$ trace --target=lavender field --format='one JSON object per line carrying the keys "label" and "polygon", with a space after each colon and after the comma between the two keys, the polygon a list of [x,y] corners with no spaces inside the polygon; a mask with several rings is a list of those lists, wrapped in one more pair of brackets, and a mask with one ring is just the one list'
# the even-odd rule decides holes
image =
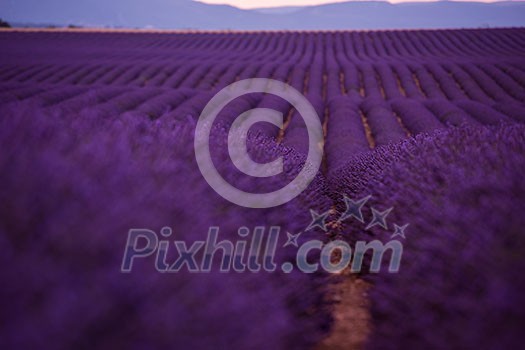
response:
{"label": "lavender field", "polygon": [[[319,349],[338,323],[330,288],[346,278],[297,272],[225,274],[158,273],[153,266],[154,256],[137,264],[133,274],[119,272],[128,229],[173,227],[174,235],[189,242],[203,237],[211,225],[221,225],[221,238],[235,238],[238,226],[277,225],[291,232],[301,231],[311,220],[309,208],[321,212],[331,208],[329,229],[306,231],[300,239],[343,240],[350,242],[390,234],[378,227],[368,230],[356,220],[336,225],[337,216],[344,210],[343,194],[357,199],[370,195],[375,208],[395,207],[390,220],[410,223],[405,241],[403,264],[398,274],[362,273],[357,277],[371,287],[363,299],[369,316],[354,321],[364,325],[359,343],[341,340],[334,348],[494,349],[523,347],[522,330],[525,323],[525,215],[525,29],[509,29],[303,32],[164,32],[61,30],[0,30],[0,264],[0,349],[70,348],[131,349]],[[193,152],[193,135],[199,114],[216,93],[233,82],[258,77],[283,81],[304,94],[320,116],[324,133],[324,156],[321,170],[309,187],[293,201],[276,208],[252,210],[227,202],[208,186],[198,169]],[[231,102],[221,113],[211,140],[215,165],[237,187],[263,192],[286,185],[303,166],[308,147],[305,123],[289,103],[274,95],[250,94]],[[283,155],[286,171],[265,184],[236,172],[225,151],[227,129],[238,114],[256,107],[274,108],[285,116],[283,131],[267,123],[255,124],[247,144],[252,157],[260,163]],[[291,260],[294,251],[280,249],[277,263]],[[373,216],[368,209],[364,211],[367,221]]]}

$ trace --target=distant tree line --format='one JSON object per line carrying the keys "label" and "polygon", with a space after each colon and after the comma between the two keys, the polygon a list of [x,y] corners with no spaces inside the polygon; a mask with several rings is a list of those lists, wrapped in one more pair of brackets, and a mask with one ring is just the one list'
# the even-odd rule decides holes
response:
{"label": "distant tree line", "polygon": [[0,18],[0,28],[9,28],[12,26],[7,22],[5,21]]}

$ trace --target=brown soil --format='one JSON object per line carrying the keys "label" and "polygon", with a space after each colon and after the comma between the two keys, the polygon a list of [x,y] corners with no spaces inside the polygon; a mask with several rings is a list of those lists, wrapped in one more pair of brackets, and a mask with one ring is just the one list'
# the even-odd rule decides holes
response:
{"label": "brown soil", "polygon": [[314,350],[343,350],[362,349],[365,341],[370,332],[370,323],[369,304],[367,294],[370,284],[349,273],[345,273],[339,278],[344,278],[341,282],[333,285],[333,292],[329,298],[334,303],[333,314],[334,322],[331,332]]}

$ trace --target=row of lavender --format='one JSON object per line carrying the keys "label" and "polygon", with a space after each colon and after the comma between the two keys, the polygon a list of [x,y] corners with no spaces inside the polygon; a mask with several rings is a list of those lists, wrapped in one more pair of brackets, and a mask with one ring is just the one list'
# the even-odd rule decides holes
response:
{"label": "row of lavender", "polygon": [[[161,58],[173,59],[169,52],[178,51],[180,58],[188,58],[203,50],[227,56],[229,52],[235,51],[244,54],[239,57],[253,61],[249,54],[261,54],[273,56],[291,51],[304,50],[306,46],[316,46],[316,53],[323,46],[330,50],[344,51],[349,57],[372,61],[376,59],[394,58],[451,58],[470,57],[480,55],[484,57],[503,57],[521,52],[521,49],[525,43],[520,28],[503,29],[399,31],[367,31],[297,32],[207,32],[145,33],[77,32],[61,31],[49,32],[44,35],[38,32],[26,32],[2,34],[0,42],[20,47],[24,47],[24,41],[37,41],[43,46],[61,43],[62,47],[73,46],[98,48],[108,50],[107,45],[113,45],[130,50],[151,50],[161,54]],[[147,52],[134,52],[134,56],[147,55]]]}
{"label": "row of lavender", "polygon": [[[217,247],[222,240],[238,241],[238,228],[280,226],[282,230],[275,258],[278,268],[285,261],[293,261],[294,250],[282,248],[284,231],[297,232],[307,226],[310,218],[307,207],[329,207],[330,203],[319,180],[315,180],[299,198],[278,208],[251,210],[226,201],[214,192],[202,176],[195,162],[192,145],[193,129],[181,123],[171,128],[131,114],[120,118],[87,109],[81,113],[43,109],[26,104],[0,105],[0,231],[0,278],[4,287],[0,289],[0,349],[72,348],[131,349],[302,349],[312,347],[329,327],[329,317],[324,298],[326,279],[296,272],[290,273],[219,272],[222,256],[219,251],[215,256],[211,273],[191,273],[183,266],[179,272],[162,273],[155,269],[159,266],[156,254],[134,263],[132,273],[121,273],[121,266],[128,233],[131,228],[146,228],[158,232],[165,226],[172,228],[171,241],[184,241],[191,247],[196,240],[205,240],[210,226],[220,225]],[[247,146],[260,150],[255,160],[264,163],[282,154],[290,170],[275,184],[282,188],[290,181],[304,157],[292,153],[283,154],[277,146],[250,139]],[[217,128],[210,139],[210,148],[226,150],[224,130]],[[166,266],[173,266],[178,254],[173,243],[164,259]],[[227,175],[235,174],[231,164],[220,158],[218,170]],[[252,190],[266,191],[255,179],[239,179]],[[302,236],[323,239],[316,231]],[[203,249],[194,256],[200,267]]]}
{"label": "row of lavender", "polygon": [[[171,89],[189,88],[203,90],[217,90],[237,80],[249,77],[261,77],[277,79],[289,83],[301,92],[317,95],[327,99],[338,96],[374,97],[388,99],[407,97],[414,99],[443,98],[451,100],[470,99],[484,103],[490,103],[495,101],[516,103],[524,100],[525,73],[521,68],[511,64],[473,63],[438,63],[434,62],[423,64],[389,63],[355,63],[349,60],[339,60],[337,56],[328,56],[327,61],[315,60],[310,64],[298,64],[286,62],[252,63],[233,63],[229,61],[205,62],[198,61],[190,64],[184,64],[179,62],[137,63],[128,63],[119,60],[105,64],[74,65],[59,62],[49,65],[38,64],[30,66],[4,67],[0,72],[0,81],[15,84],[39,84],[64,86],[64,90],[70,85],[79,86],[103,85],[141,87],[159,87]],[[25,98],[30,97],[22,90],[14,88],[11,93],[13,97]],[[64,100],[69,97],[65,91]]]}
{"label": "row of lavender", "polygon": [[[400,141],[408,136],[431,131],[453,125],[471,124],[476,125],[493,125],[503,121],[524,121],[525,107],[519,103],[494,102],[487,104],[467,99],[452,101],[442,98],[412,99],[408,97],[401,97],[385,101],[380,98],[361,98],[357,96],[336,96],[325,102],[320,95],[306,94],[308,98],[325,124],[327,164],[330,169],[336,168],[352,156],[378,146]],[[46,109],[78,114],[96,114],[109,118],[118,118],[132,115],[146,121],[154,120],[170,128],[181,121],[196,120],[204,107],[213,96],[214,92],[189,89],[170,90],[155,88],[138,88],[118,86],[50,88],[38,85],[19,87],[16,98],[8,85],[3,85],[3,101],[15,105],[24,103]],[[306,132],[300,115],[287,103],[279,98],[270,96],[256,96],[238,101],[227,108],[224,113],[231,117],[239,115],[246,110],[257,107],[267,107],[281,111],[289,121],[284,132],[284,142],[302,152],[306,152]],[[272,137],[277,137],[279,133],[278,129],[269,125],[258,125],[254,130]]]}
{"label": "row of lavender", "polygon": [[[355,159],[331,174],[329,181],[333,199],[340,211],[346,210],[341,193],[353,193],[356,199],[372,195],[363,210],[365,222],[372,220],[371,206],[380,211],[395,208],[387,217],[387,230],[377,226],[367,231],[358,220],[345,222],[339,236],[353,245],[355,241],[378,239],[384,242],[397,239],[403,243],[402,265],[398,273],[392,274],[387,272],[389,260],[385,261],[380,274],[367,274],[363,277],[374,285],[369,292],[372,332],[368,339],[368,349],[480,349],[521,348],[523,343],[523,326],[525,319],[524,275],[520,273],[525,265],[525,238],[523,234],[525,202],[525,185],[522,174],[525,163],[525,125],[517,123],[498,126],[474,126],[444,129],[429,135],[423,135],[370,152]],[[394,223],[398,225],[408,224],[404,237],[392,237]]]}

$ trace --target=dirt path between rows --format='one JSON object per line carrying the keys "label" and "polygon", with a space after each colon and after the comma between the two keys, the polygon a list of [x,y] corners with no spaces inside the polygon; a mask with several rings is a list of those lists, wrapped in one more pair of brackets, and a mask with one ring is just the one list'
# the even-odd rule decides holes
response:
{"label": "dirt path between rows", "polygon": [[370,284],[349,273],[342,276],[343,280],[333,285],[333,293],[328,297],[334,304],[333,314],[334,322],[331,332],[314,350],[345,350],[362,349],[365,341],[370,332],[370,321],[369,304],[367,292],[370,288]]}

